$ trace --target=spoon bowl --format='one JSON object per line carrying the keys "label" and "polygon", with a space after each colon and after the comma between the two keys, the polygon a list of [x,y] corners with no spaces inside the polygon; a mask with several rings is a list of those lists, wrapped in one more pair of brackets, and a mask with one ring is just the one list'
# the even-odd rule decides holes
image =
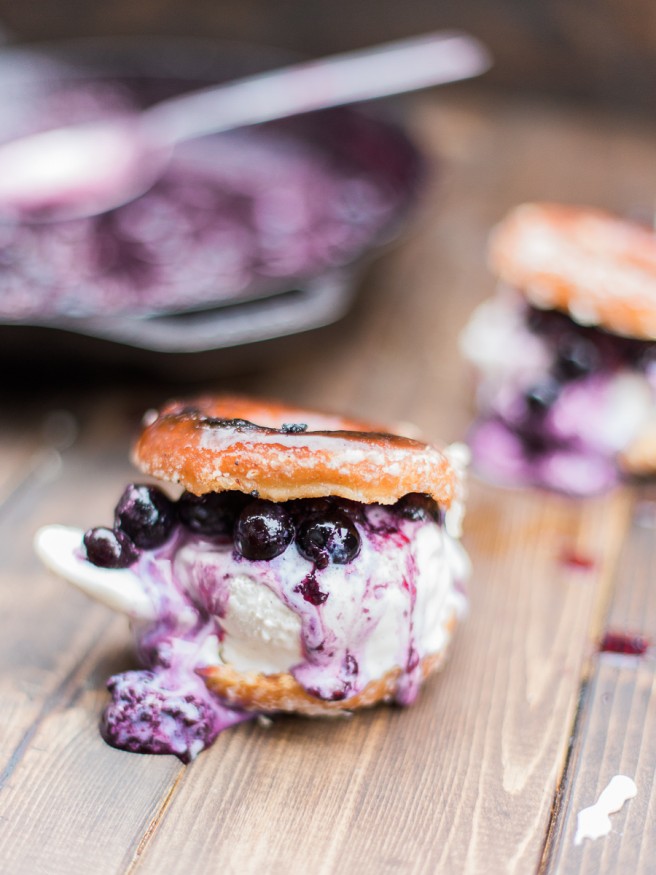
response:
{"label": "spoon bowl", "polygon": [[137,118],[118,121],[86,123],[50,130],[7,143],[0,147],[0,212],[6,220],[55,221],[100,213],[117,206],[151,187],[166,166],[170,152],[162,147],[154,148],[147,142]]}

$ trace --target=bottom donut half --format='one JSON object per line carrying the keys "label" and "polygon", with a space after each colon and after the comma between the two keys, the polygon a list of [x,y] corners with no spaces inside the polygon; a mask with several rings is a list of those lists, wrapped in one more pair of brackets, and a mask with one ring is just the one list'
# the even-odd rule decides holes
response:
{"label": "bottom donut half", "polygon": [[[398,692],[399,682],[403,673],[401,668],[390,669],[379,678],[373,679],[356,695],[337,701],[324,701],[309,694],[289,672],[267,675],[254,672],[241,672],[229,665],[209,667],[198,671],[211,691],[233,707],[264,713],[287,712],[313,717],[334,715],[341,712],[371,707],[377,704],[394,700]],[[421,681],[441,669],[446,661],[451,638],[457,626],[458,616],[454,609],[444,626],[445,646],[438,652],[425,656],[420,663]]]}

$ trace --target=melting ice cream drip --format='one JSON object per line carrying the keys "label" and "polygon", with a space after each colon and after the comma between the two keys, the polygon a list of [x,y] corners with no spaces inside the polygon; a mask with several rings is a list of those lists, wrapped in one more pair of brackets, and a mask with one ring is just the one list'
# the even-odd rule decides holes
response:
{"label": "melting ice cream drip", "polygon": [[215,620],[195,604],[176,579],[173,562],[181,540],[179,533],[166,546],[152,554],[145,553],[139,562],[139,578],[147,596],[157,608],[153,617],[137,619],[134,623],[139,656],[146,669],[131,671],[111,677],[107,683],[112,699],[104,711],[101,723],[101,733],[108,744],[123,750],[156,754],[174,754],[186,763],[211,744],[222,730],[256,716],[226,705],[211,693],[197,672],[198,668],[218,662],[220,630]]}
{"label": "melting ice cream drip", "polygon": [[603,791],[595,804],[580,811],[577,816],[577,828],[574,840],[574,845],[579,845],[587,838],[594,840],[610,833],[611,829],[611,823],[609,815],[620,811],[625,802],[637,795],[637,786],[631,778],[623,775],[615,775]]}
{"label": "melting ice cream drip", "polygon": [[[415,699],[422,679],[421,657],[441,651],[449,640],[448,617],[463,615],[466,601],[461,584],[469,575],[468,562],[458,542],[434,521],[405,519],[382,507],[368,505],[357,520],[363,549],[348,565],[315,566],[292,547],[270,561],[245,561],[228,543],[208,541],[179,527],[161,547],[143,551],[129,568],[99,568],[86,560],[81,531],[51,526],[37,534],[37,550],[47,566],[97,599],[130,616],[143,669],[112,677],[108,685],[113,697],[103,716],[102,733],[107,742],[127,751],[175,754],[186,763],[211,744],[221,729],[258,715],[228,706],[202,682],[202,670],[225,660],[241,671],[290,672],[309,692],[325,700],[343,699],[362,691],[368,682],[395,668],[401,670],[397,700],[406,705]],[[323,598],[309,598],[303,584],[311,571]]]}

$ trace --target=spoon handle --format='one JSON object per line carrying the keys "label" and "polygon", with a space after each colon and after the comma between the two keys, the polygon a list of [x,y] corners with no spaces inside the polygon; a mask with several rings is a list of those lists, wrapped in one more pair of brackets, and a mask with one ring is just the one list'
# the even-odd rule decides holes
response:
{"label": "spoon handle", "polygon": [[170,145],[183,140],[311,111],[390,95],[467,78],[483,73],[491,64],[489,53],[478,40],[462,32],[448,31],[393,42],[382,46],[341,54],[321,60],[302,63],[217,86],[207,88],[157,104],[145,113],[143,120],[146,127],[160,143]]}

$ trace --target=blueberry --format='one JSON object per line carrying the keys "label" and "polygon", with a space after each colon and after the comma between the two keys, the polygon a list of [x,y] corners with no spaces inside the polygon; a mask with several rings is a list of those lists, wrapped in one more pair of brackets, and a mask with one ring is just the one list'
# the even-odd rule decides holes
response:
{"label": "blueberry", "polygon": [[629,352],[627,357],[637,370],[644,372],[651,377],[656,370],[656,345],[652,344],[642,344]]}
{"label": "blueberry", "polygon": [[544,310],[534,307],[529,307],[525,318],[528,329],[533,333],[544,336],[555,337],[559,335],[567,326],[571,325],[571,321],[567,315],[557,310]]}
{"label": "blueberry", "polygon": [[177,505],[179,518],[188,529],[198,534],[209,536],[231,535],[235,524],[236,519],[246,503],[250,502],[250,497],[235,491],[217,493],[209,493],[199,496],[186,492],[180,497]]}
{"label": "blueberry", "polygon": [[320,567],[324,567],[331,562],[337,564],[345,564],[353,560],[360,553],[361,543],[358,531],[351,519],[345,514],[337,510],[332,510],[325,514],[316,514],[311,516],[302,523],[298,532],[296,542],[298,550],[303,557],[315,563]]}
{"label": "blueberry", "polygon": [[334,506],[336,508],[354,522],[359,522],[364,525],[366,521],[365,505],[356,501],[347,499],[341,498],[333,498]]}
{"label": "blueberry", "polygon": [[436,501],[429,495],[421,493],[409,493],[404,496],[393,505],[392,510],[403,518],[415,521],[434,520],[432,521],[439,522],[441,518],[440,510]]}
{"label": "blueberry", "polygon": [[268,501],[256,500],[246,506],[237,519],[234,531],[234,538],[237,551],[245,558],[251,560],[269,560],[283,553],[294,538],[294,528],[290,515],[281,505]]}
{"label": "blueberry", "polygon": [[320,498],[297,499],[286,502],[286,508],[297,523],[314,514],[330,512],[329,511],[333,505],[328,497],[318,497]]}
{"label": "blueberry", "polygon": [[142,484],[131,484],[125,490],[116,508],[115,525],[128,536],[139,548],[148,549],[160,546],[168,539],[175,523],[174,505],[162,491],[156,487]]}
{"label": "blueberry", "polygon": [[521,441],[524,452],[529,459],[533,459],[538,458],[553,449],[553,441],[549,436],[544,434],[540,428],[520,428],[517,433]]}
{"label": "blueberry", "polygon": [[134,544],[124,532],[106,527],[99,527],[88,530],[85,534],[83,540],[88,560],[93,564],[99,567],[110,568],[124,568],[134,563],[138,557],[138,552]]}
{"label": "blueberry", "polygon": [[556,400],[560,391],[560,385],[554,380],[548,380],[531,387],[525,394],[525,399],[526,405],[529,411],[534,414],[543,414],[551,407]]}
{"label": "blueberry", "polygon": [[541,334],[546,333],[550,324],[549,315],[542,310],[534,308],[529,308],[526,314],[526,324],[530,331],[536,334]]}
{"label": "blueberry", "polygon": [[334,510],[344,514],[355,522],[359,522],[364,525],[366,521],[365,506],[359,502],[335,496],[326,496],[314,498],[293,500],[288,502],[286,506],[297,524],[301,523],[310,516],[320,515],[324,516],[330,515]]}
{"label": "blueberry", "polygon": [[559,380],[573,380],[589,374],[599,366],[599,354],[593,342],[587,338],[570,335],[565,335],[559,342],[557,348],[557,356],[553,371]]}

